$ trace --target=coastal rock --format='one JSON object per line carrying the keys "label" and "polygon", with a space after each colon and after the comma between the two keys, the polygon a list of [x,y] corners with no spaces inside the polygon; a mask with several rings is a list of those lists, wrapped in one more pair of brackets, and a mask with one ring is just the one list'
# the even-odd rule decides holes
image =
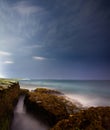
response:
{"label": "coastal rock", "polygon": [[64,94],[62,94],[62,93],[55,90],[53,90],[42,88],[37,88],[35,91],[31,92],[29,92],[27,96],[25,98],[25,104],[28,112],[30,112],[38,118],[38,117],[44,121],[42,122],[44,122],[50,125],[51,126],[55,125],[58,121],[64,119],[68,118],[70,114],[75,114],[73,113],[77,110],[80,111],[80,108],[79,108],[74,104],[65,98]]}
{"label": "coastal rock", "polygon": [[110,130],[110,107],[98,107],[82,108],[71,102],[61,93],[55,90],[54,90],[39,88],[32,92],[29,92],[26,97],[25,100],[26,107],[28,112],[32,113],[35,117],[42,119],[42,121],[49,124],[51,128],[50,130]]}
{"label": "coastal rock", "polygon": [[15,105],[16,105],[19,95],[20,89],[19,83],[17,81],[13,80],[4,79],[0,79],[0,130],[10,130],[10,126],[13,114],[13,110]]}
{"label": "coastal rock", "polygon": [[51,130],[110,130],[110,107],[91,107],[85,110],[81,111],[80,112],[73,115],[70,115],[68,119],[64,119],[58,122]]}
{"label": "coastal rock", "polygon": [[29,90],[24,88],[20,88],[20,95],[27,95],[29,91]]}

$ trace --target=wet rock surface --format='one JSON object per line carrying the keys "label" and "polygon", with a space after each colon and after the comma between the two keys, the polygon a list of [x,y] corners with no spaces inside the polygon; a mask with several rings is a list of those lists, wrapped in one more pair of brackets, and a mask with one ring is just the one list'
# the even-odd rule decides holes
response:
{"label": "wet rock surface", "polygon": [[55,125],[58,121],[69,117],[70,114],[76,113],[76,111],[80,111],[80,108],[76,105],[71,102],[65,98],[64,94],[61,93],[55,90],[46,89],[42,88],[39,88],[32,92],[29,92],[25,99],[25,104],[28,112],[31,112],[32,114],[37,116],[38,117],[44,122],[50,125],[51,126]]}
{"label": "wet rock surface", "polygon": [[19,95],[20,87],[18,82],[14,80],[2,79],[0,79],[0,130],[10,130],[10,126],[13,115],[13,111],[19,97]]}
{"label": "wet rock surface", "polygon": [[31,112],[34,115],[40,118],[43,122],[48,123],[51,127],[51,129],[49,130],[110,130],[110,107],[97,107],[83,108],[80,106],[78,106],[75,104],[66,99],[63,94],[54,90],[39,88],[32,92],[29,92],[25,99],[25,103],[27,108],[27,111]]}
{"label": "wet rock surface", "polygon": [[64,119],[58,122],[51,130],[110,130],[110,107],[91,107],[87,109],[79,112],[79,113],[72,115],[70,115],[68,119]]}

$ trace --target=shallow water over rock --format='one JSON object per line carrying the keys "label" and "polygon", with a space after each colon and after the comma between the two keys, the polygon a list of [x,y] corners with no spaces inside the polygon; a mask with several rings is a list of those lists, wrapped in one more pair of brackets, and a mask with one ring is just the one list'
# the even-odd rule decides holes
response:
{"label": "shallow water over rock", "polygon": [[19,99],[18,103],[14,111],[14,116],[11,128],[11,130],[47,130],[50,128],[44,124],[32,116],[26,112],[24,105],[24,96],[21,96]]}

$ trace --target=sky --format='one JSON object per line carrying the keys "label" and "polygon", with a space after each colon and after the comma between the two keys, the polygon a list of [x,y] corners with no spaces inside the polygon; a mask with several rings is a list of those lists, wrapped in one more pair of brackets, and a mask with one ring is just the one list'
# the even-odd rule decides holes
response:
{"label": "sky", "polygon": [[110,17],[110,0],[0,0],[0,77],[17,78],[23,78],[46,79],[103,79],[110,80]]}

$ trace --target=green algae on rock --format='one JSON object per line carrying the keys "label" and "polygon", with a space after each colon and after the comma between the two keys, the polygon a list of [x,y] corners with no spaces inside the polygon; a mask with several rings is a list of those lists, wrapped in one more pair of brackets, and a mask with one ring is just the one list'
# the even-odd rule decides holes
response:
{"label": "green algae on rock", "polygon": [[7,79],[0,79],[0,130],[10,130],[10,126],[13,114],[14,107],[17,102],[19,96],[20,88],[18,81],[10,79],[11,80]]}
{"label": "green algae on rock", "polygon": [[75,104],[74,104],[70,101],[65,98],[64,94],[62,94],[62,93],[55,90],[48,89],[44,88],[39,88],[35,89],[35,91],[29,92],[25,99],[25,102],[27,110],[28,111],[32,113],[38,117],[39,114],[39,117],[44,118],[44,121],[47,121],[48,124],[52,126],[58,122],[58,121],[69,117],[70,113],[71,114],[77,113],[75,112],[80,110],[80,108]]}

